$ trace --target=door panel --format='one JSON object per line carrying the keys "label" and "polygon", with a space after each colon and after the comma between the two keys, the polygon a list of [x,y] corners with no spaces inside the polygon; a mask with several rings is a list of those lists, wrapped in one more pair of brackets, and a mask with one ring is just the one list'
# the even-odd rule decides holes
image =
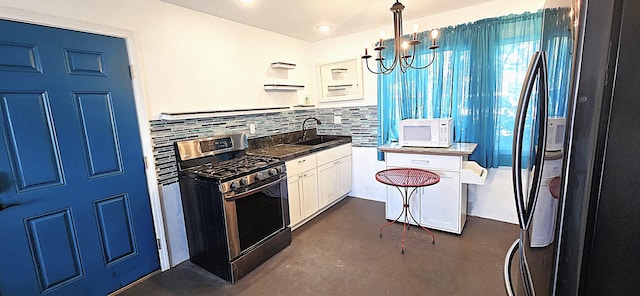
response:
{"label": "door panel", "polygon": [[318,186],[316,174],[315,169],[302,173],[302,188],[303,186],[302,195],[303,219],[308,217],[312,215],[319,209]]}
{"label": "door panel", "polygon": [[0,238],[0,263],[0,295],[105,295],[157,269],[159,265],[138,126],[125,42],[123,39],[0,20]]}
{"label": "door panel", "polygon": [[129,207],[129,201],[126,195],[122,195],[95,202],[95,208],[101,240],[104,258],[107,266],[115,261],[135,253],[136,249],[135,240],[133,236],[133,226],[131,223],[131,213]]}
{"label": "door panel", "polygon": [[11,71],[34,72],[42,72],[40,60],[40,56],[35,45],[31,44],[25,44],[8,42],[0,39],[0,71]]}
{"label": "door panel", "polygon": [[41,290],[46,292],[72,280],[82,277],[83,273],[76,234],[73,226],[71,213],[68,209],[60,211],[46,214],[38,217],[30,218],[26,220],[27,231],[29,239],[29,244],[34,257],[34,261]]}
{"label": "door panel", "polygon": [[432,228],[459,233],[461,232],[460,217],[460,190],[461,185],[460,180],[460,174],[456,172],[436,171],[432,171],[440,176],[440,181],[436,184],[421,188],[421,200],[420,223],[428,228]]}
{"label": "door panel", "polygon": [[106,76],[104,65],[105,65],[103,53],[99,52],[93,52],[81,50],[64,49],[65,54],[65,58],[68,74],[73,75],[83,75],[102,76]]}
{"label": "door panel", "polygon": [[[22,191],[43,188],[62,184],[63,180],[58,148],[55,133],[53,129],[53,122],[46,92],[36,92],[8,93],[0,93],[2,111],[1,113],[9,156],[13,173],[16,178],[16,186],[18,191]],[[18,149],[29,145],[30,149]]]}
{"label": "door panel", "polygon": [[113,117],[112,99],[109,93],[74,93],[80,118],[86,156],[89,161],[88,169],[91,177],[96,177],[107,174],[122,172],[122,162],[120,152],[120,148],[117,141],[117,130]]}

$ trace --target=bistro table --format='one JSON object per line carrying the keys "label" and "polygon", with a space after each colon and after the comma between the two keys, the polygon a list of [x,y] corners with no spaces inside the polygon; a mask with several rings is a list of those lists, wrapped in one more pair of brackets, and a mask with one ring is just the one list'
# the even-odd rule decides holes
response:
{"label": "bistro table", "polygon": [[409,217],[419,226],[426,231],[432,236],[432,244],[435,244],[435,235],[428,229],[420,225],[413,216],[409,207],[409,202],[417,188],[433,185],[440,181],[440,176],[435,173],[426,170],[413,168],[392,168],[377,172],[375,176],[376,180],[384,184],[396,187],[400,193],[403,199],[403,208],[400,214],[396,219],[381,226],[379,230],[380,237],[382,237],[382,232],[384,228],[396,222],[404,215],[402,238],[402,243],[401,254],[404,254],[404,250],[405,234],[408,227]]}

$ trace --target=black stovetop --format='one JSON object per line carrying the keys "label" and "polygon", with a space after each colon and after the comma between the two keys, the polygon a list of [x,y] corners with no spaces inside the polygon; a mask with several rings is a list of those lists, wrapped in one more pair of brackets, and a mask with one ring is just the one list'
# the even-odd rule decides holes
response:
{"label": "black stovetop", "polygon": [[202,176],[216,180],[223,181],[235,178],[255,172],[278,165],[283,163],[280,159],[276,158],[252,155],[244,155],[239,157],[224,161],[218,162],[210,162],[188,168],[183,170],[183,173],[194,174],[198,176]]}

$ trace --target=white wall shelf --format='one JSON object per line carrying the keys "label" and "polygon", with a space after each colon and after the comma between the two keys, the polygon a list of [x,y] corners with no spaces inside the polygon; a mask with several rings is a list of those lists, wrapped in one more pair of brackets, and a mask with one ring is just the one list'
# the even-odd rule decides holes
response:
{"label": "white wall shelf", "polygon": [[273,69],[287,69],[285,70],[295,69],[296,65],[296,64],[291,63],[279,62],[274,62],[270,64]]}
{"label": "white wall shelf", "polygon": [[279,84],[265,84],[263,88],[267,91],[296,91],[304,89],[304,85],[299,85]]}
{"label": "white wall shelf", "polygon": [[232,116],[252,114],[259,114],[280,112],[291,109],[288,107],[271,107],[267,108],[259,108],[243,109],[221,110],[202,111],[184,112],[161,112],[159,119],[164,120],[177,120],[199,118],[213,117]]}
{"label": "white wall shelf", "polygon": [[353,87],[353,84],[341,84],[339,85],[331,85],[327,86],[327,90],[330,91],[345,90],[345,89]]}

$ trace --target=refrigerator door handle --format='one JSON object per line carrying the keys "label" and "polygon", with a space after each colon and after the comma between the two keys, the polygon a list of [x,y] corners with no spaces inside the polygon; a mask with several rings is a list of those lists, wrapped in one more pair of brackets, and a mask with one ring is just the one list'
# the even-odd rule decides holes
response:
{"label": "refrigerator door handle", "polygon": [[525,231],[531,225],[542,179],[544,156],[546,149],[546,139],[548,116],[547,105],[548,107],[548,74],[546,57],[546,53],[542,51],[539,56],[538,62],[539,76],[538,90],[540,97],[538,109],[540,111],[538,123],[538,133],[536,149],[536,156],[534,172],[534,176],[532,180],[532,185],[530,189],[528,202],[526,210]]}
{"label": "refrigerator door handle", "polygon": [[504,281],[505,287],[506,292],[508,296],[515,296],[515,291],[513,285],[513,281],[511,275],[512,264],[513,258],[516,252],[519,248],[520,239],[516,239],[507,252],[504,263],[503,272]]}
{"label": "refrigerator door handle", "polygon": [[522,150],[524,138],[523,135],[525,127],[525,122],[527,110],[532,92],[535,84],[535,79],[539,72],[539,68],[541,52],[535,52],[529,63],[527,72],[518,103],[515,122],[513,144],[512,149],[513,153],[512,158],[512,173],[514,193],[518,219],[521,229],[527,229],[528,216],[527,209],[525,204],[522,179]]}

